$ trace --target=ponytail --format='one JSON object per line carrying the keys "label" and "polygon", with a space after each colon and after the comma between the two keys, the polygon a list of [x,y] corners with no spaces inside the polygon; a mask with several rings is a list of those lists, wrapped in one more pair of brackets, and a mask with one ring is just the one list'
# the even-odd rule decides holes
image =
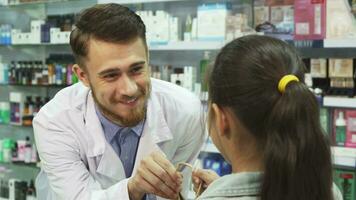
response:
{"label": "ponytail", "polygon": [[[319,118],[319,107],[315,97],[302,82],[304,78],[305,66],[294,48],[280,40],[265,36],[250,35],[239,38],[226,45],[217,56],[215,64],[209,76],[209,100],[219,105],[231,108],[236,116],[256,140],[258,145],[257,150],[263,154],[264,179],[261,188],[261,200],[332,200],[332,169],[330,148],[327,138],[323,133]],[[288,80],[282,81],[283,90],[279,91],[278,87],[282,76],[289,74],[296,76],[301,82]]]}
{"label": "ponytail", "polygon": [[265,166],[264,179],[261,190],[261,200],[332,200],[332,195],[331,191],[332,185],[332,178],[331,173],[332,169],[330,147],[320,125],[318,104],[315,97],[304,84],[296,82],[292,82],[288,84],[286,91],[282,94],[273,107],[270,114],[265,121],[265,126],[266,136],[264,152],[264,160]]}

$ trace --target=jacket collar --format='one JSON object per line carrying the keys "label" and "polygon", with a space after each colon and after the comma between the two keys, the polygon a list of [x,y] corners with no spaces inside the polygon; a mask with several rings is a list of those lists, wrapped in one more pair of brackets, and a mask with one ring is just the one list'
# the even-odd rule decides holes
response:
{"label": "jacket collar", "polygon": [[260,193],[260,188],[262,181],[263,177],[263,173],[259,172],[243,172],[241,173],[235,173],[223,176],[211,183],[207,189],[201,194],[198,199],[219,198],[224,198],[222,197],[230,198],[235,197],[258,196]]}

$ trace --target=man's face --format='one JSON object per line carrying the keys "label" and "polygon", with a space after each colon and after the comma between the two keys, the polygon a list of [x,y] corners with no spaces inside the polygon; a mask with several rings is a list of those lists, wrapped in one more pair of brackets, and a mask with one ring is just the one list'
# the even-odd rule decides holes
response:
{"label": "man's face", "polygon": [[150,82],[148,64],[148,58],[144,42],[140,38],[130,42],[118,44],[116,43],[109,43],[91,38],[89,42],[89,50],[86,62],[86,78],[91,88],[95,102],[105,117],[121,126],[130,127],[139,123],[145,117],[147,99],[149,98],[150,90]]}

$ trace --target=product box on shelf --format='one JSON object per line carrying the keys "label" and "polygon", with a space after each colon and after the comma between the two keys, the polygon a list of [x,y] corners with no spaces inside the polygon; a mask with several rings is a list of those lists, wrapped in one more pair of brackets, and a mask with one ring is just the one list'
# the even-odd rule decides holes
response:
{"label": "product box on shelf", "polygon": [[157,10],[154,14],[152,11],[137,11],[137,13],[143,20],[145,24],[147,29],[146,31],[146,35],[148,44],[153,45],[159,45],[166,44],[170,41],[178,41],[179,37],[179,29],[178,18],[174,17],[173,17],[168,13],[165,11],[161,10]]}
{"label": "product box on shelf", "polygon": [[330,58],[329,60],[329,64],[328,68],[330,81],[330,90],[327,92],[331,95],[335,95],[352,96],[354,95],[354,90],[355,84],[353,76],[354,71],[353,60],[352,58],[346,59],[338,59]]}
{"label": "product box on shelf", "polygon": [[60,28],[50,28],[50,43],[55,44],[69,44],[70,36],[71,31],[60,31]]}
{"label": "product box on shelf", "polygon": [[7,6],[8,4],[8,0],[0,0],[0,6]]}
{"label": "product box on shelf", "polygon": [[32,20],[30,24],[31,28],[31,33],[30,31],[31,36],[30,43],[33,44],[40,44],[41,42],[41,26],[46,23],[45,22],[44,20]]}
{"label": "product box on shelf", "polygon": [[257,26],[264,23],[269,21],[269,7],[267,6],[255,6],[254,9],[254,26]]}
{"label": "product box on shelf", "polygon": [[355,182],[356,177],[355,176],[355,172],[347,170],[337,169],[334,172],[334,183],[337,185],[341,192],[344,200],[352,200],[356,199],[356,195],[355,191],[356,187]]}
{"label": "product box on shelf", "polygon": [[347,147],[351,147],[356,148],[356,110],[347,110],[346,113],[347,124],[346,135],[346,139],[345,146]]}
{"label": "product box on shelf", "polygon": [[333,133],[335,140],[335,144],[338,146],[343,146],[347,147],[356,148],[356,110],[354,109],[335,109],[333,112]]}
{"label": "product box on shelf", "polygon": [[295,13],[294,11],[295,28],[294,39],[299,40],[324,40],[326,33],[326,0],[300,0],[294,1],[294,5]]}
{"label": "product box on shelf", "polygon": [[10,124],[17,125],[22,125],[22,118],[24,99],[23,94],[18,92],[10,92],[9,98],[10,104]]}
{"label": "product box on shelf", "polygon": [[282,6],[271,6],[270,9],[271,15],[270,13],[271,18],[271,20],[270,18],[271,23],[275,25],[276,29],[275,31],[278,33],[290,34],[292,35],[294,31],[294,7],[291,5],[286,5]]}
{"label": "product box on shelf", "polygon": [[267,0],[266,2],[269,6],[282,5],[293,5],[294,1],[295,0]]}
{"label": "product box on shelf", "polygon": [[230,4],[217,3],[215,4],[204,4],[199,6],[197,12],[197,20],[198,32],[197,39],[203,41],[223,41],[225,40],[226,30],[226,20],[228,16],[230,13]]}
{"label": "product box on shelf", "polygon": [[351,39],[356,40],[356,26],[355,17],[350,10],[350,6],[348,2],[348,0],[325,0],[327,5],[327,18],[326,23],[327,21],[326,38],[329,39]]}

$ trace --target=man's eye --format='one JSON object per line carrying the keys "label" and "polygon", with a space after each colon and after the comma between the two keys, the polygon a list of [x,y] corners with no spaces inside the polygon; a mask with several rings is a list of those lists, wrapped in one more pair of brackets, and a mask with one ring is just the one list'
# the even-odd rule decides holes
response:
{"label": "man's eye", "polygon": [[134,67],[132,70],[133,73],[137,73],[141,71],[143,68],[144,67],[139,66],[141,67]]}
{"label": "man's eye", "polygon": [[102,76],[106,79],[113,79],[117,77],[119,75],[117,74],[108,74],[104,76]]}

